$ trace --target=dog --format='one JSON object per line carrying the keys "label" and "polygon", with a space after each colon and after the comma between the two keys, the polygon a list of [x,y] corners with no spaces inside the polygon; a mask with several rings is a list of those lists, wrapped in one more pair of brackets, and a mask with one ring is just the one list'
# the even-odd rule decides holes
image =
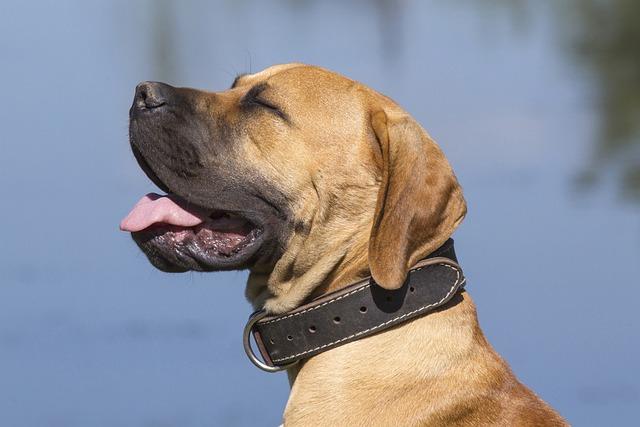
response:
{"label": "dog", "polygon": [[[276,316],[370,276],[383,291],[401,288],[411,267],[445,243],[467,213],[462,190],[444,154],[422,127],[393,100],[355,81],[319,67],[293,63],[273,66],[255,74],[238,76],[227,91],[208,92],[147,81],[138,85],[130,112],[130,143],[134,155],[144,172],[166,195],[151,194],[144,197],[121,223],[156,268],[169,272],[249,269],[246,296],[254,307]],[[490,347],[478,324],[475,305],[465,290],[434,312],[306,359],[288,369],[291,391],[283,417],[285,426],[496,426],[560,426],[568,423],[516,378],[505,361]]]}

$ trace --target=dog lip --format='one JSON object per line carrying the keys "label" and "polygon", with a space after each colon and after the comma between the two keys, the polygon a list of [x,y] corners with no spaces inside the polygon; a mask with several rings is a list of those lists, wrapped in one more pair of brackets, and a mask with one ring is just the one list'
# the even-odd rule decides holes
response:
{"label": "dog lip", "polygon": [[[156,224],[144,230],[132,233],[133,238],[139,245],[143,244],[147,249],[145,251],[154,265],[164,271],[184,271],[188,270],[201,271],[208,271],[224,269],[234,269],[251,259],[263,245],[265,237],[264,230],[257,228],[252,229],[243,240],[226,252],[222,252],[215,249],[203,247],[202,242],[198,240],[194,228],[175,228],[167,224]],[[161,258],[160,266],[153,262],[152,257]],[[150,248],[151,252],[147,252]]]}
{"label": "dog lip", "polygon": [[246,216],[256,216],[252,213],[244,214],[239,212],[216,209],[212,210],[195,205],[175,194],[171,194],[164,196],[152,193],[143,197],[121,224],[122,231],[130,231],[135,241],[147,248],[147,256],[162,257],[162,265],[169,271],[181,271],[185,266],[192,270],[209,271],[213,269],[232,268],[250,259],[264,243],[264,228]]}
{"label": "dog lip", "polygon": [[[252,231],[257,230],[261,231],[263,227],[239,212],[220,209],[212,209],[199,206],[173,193],[162,195],[155,193],[149,193],[140,199],[127,216],[122,221],[119,228],[123,231],[139,232],[159,224],[187,229],[199,227],[208,227],[215,232],[231,234],[247,234]],[[243,230],[250,230],[244,233]]]}

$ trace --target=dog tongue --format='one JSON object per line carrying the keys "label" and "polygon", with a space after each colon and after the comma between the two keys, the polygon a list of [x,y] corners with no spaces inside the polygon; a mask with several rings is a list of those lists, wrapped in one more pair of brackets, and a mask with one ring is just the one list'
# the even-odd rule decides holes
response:
{"label": "dog tongue", "polygon": [[189,211],[179,204],[169,196],[164,196],[153,193],[149,193],[140,200],[123,220],[120,224],[121,231],[135,232],[140,231],[156,223],[163,223],[185,227],[192,227],[202,223],[202,219],[194,213]]}

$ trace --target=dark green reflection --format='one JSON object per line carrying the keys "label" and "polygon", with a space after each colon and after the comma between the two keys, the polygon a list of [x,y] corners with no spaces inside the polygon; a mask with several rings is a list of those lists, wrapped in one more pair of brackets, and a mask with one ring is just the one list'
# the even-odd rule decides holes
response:
{"label": "dark green reflection", "polygon": [[527,20],[538,12],[555,27],[554,33],[567,60],[576,65],[588,82],[587,87],[593,91],[587,99],[593,102],[598,114],[593,148],[590,159],[578,174],[579,188],[592,188],[605,176],[613,176],[620,193],[625,199],[640,202],[640,0],[572,0],[552,2],[535,2],[531,0],[482,0],[474,3],[475,7],[492,15],[496,8],[508,10],[518,29],[526,28]]}
{"label": "dark green reflection", "polygon": [[616,175],[622,194],[626,197],[640,202],[640,3],[636,0],[611,0],[606,2],[594,0],[575,0],[567,11],[574,11],[567,16],[571,21],[571,44],[573,55],[580,65],[585,66],[589,77],[593,82],[599,115],[598,133],[592,161],[582,176],[585,183],[593,183],[610,170]]}

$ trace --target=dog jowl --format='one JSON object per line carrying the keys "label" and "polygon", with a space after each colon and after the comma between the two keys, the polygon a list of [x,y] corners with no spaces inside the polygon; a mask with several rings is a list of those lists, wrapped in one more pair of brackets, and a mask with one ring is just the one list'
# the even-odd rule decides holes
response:
{"label": "dog jowl", "polygon": [[130,110],[130,144],[136,160],[147,175],[167,195],[149,194],[141,199],[121,224],[121,229],[129,231],[154,266],[164,271],[179,272],[190,270],[207,271],[244,268],[258,264],[271,264],[278,256],[288,215],[280,194],[243,159],[243,154],[238,145],[242,143],[243,131],[233,120],[232,116],[242,114],[241,109],[233,110],[224,96],[191,89],[179,88],[156,82],[145,82],[137,86],[133,104]]}

